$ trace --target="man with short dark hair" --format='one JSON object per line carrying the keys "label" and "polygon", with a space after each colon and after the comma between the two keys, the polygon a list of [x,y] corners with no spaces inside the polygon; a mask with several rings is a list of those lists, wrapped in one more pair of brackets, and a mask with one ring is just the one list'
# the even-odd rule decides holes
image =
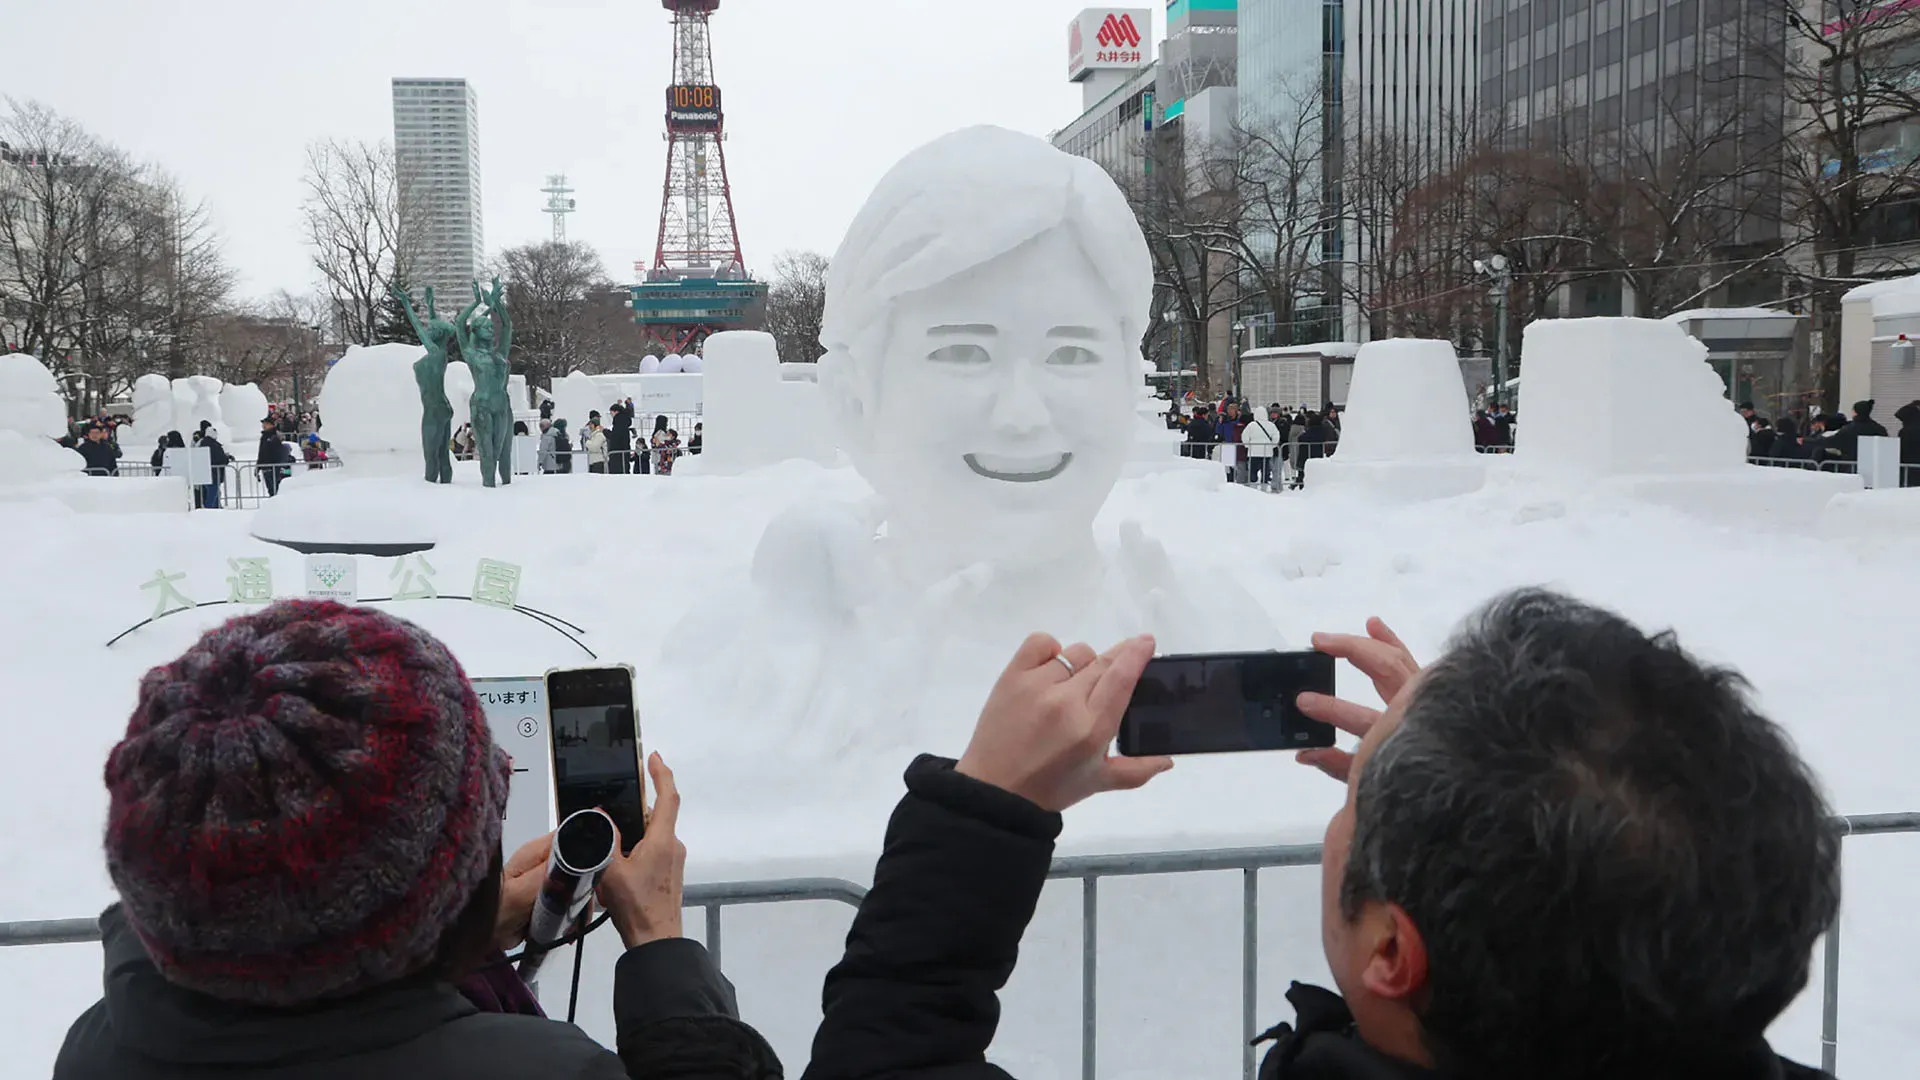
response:
{"label": "man with short dark hair", "polygon": [[[1299,758],[1347,784],[1348,799],[1326,829],[1321,936],[1339,994],[1298,984],[1287,993],[1297,1019],[1269,1030],[1261,1080],[1802,1080],[1823,1075],[1775,1056],[1765,1030],[1808,983],[1811,948],[1838,915],[1839,841],[1816,783],[1782,731],[1756,711],[1738,674],[1699,663],[1668,634],[1648,636],[1615,615],[1550,592],[1525,590],[1500,599],[1468,621],[1440,660],[1423,672],[1385,624],[1371,620],[1367,636],[1315,635],[1314,646],[1370,675],[1387,711],[1319,695],[1302,695],[1301,710],[1362,738],[1356,750],[1306,750]],[[960,761],[917,760],[841,963],[830,973],[808,1077],[1005,1078],[983,1059],[997,1022],[997,1002],[1045,880],[1062,810],[1095,793],[1143,785],[1172,761],[1110,757],[1107,751],[1153,642],[1136,638],[1103,655],[1035,634],[1000,678]]]}
{"label": "man with short dark hair", "polygon": [[93,476],[118,476],[118,460],[122,455],[120,448],[111,441],[106,428],[96,423],[86,428],[85,439],[77,448],[85,460],[87,474]]}

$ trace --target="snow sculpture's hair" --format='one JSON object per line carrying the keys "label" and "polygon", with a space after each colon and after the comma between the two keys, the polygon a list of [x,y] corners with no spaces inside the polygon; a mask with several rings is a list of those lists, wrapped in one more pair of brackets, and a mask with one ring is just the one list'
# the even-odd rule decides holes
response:
{"label": "snow sculpture's hair", "polygon": [[1092,161],[1064,153],[1043,140],[997,127],[979,126],[950,133],[908,154],[883,177],[854,219],[829,268],[821,340],[828,353],[820,360],[823,378],[855,377],[865,390],[878,386],[879,358],[872,353],[888,329],[893,305],[904,297],[930,289],[987,264],[1056,229],[1064,229],[1084,253],[1121,313],[1122,338],[1130,349],[1144,336],[1153,289],[1150,253],[1132,211],[1114,180]]}

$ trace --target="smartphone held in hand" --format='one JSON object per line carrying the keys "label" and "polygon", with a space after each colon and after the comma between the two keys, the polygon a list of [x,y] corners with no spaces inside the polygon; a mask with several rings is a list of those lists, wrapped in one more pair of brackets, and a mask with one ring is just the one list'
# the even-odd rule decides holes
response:
{"label": "smartphone held in hand", "polygon": [[1334,727],[1306,718],[1295,705],[1299,693],[1334,694],[1334,658],[1323,653],[1308,651],[1199,654],[1157,657],[1149,662],[1136,686],[1118,731],[1117,748],[1120,755],[1132,757],[1308,749],[1335,745]]}
{"label": "smartphone held in hand", "polygon": [[582,810],[602,809],[618,827],[623,855],[643,837],[645,824],[644,759],[635,703],[633,669],[626,664],[554,670],[546,675],[555,786],[556,820],[565,821]]}

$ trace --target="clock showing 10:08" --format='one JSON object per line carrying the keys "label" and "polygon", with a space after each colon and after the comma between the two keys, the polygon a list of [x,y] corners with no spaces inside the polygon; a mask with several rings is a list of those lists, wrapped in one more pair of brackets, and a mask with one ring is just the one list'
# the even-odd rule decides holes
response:
{"label": "clock showing 10:08", "polygon": [[690,131],[719,131],[722,120],[722,102],[721,91],[717,86],[678,84],[667,88],[667,117],[669,130]]}

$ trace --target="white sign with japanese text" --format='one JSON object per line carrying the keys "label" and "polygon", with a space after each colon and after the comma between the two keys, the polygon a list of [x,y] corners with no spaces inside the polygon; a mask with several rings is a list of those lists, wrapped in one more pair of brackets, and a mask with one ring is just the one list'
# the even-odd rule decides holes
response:
{"label": "white sign with japanese text", "polygon": [[357,564],[354,556],[343,554],[315,554],[306,556],[305,572],[307,597],[333,600],[346,604],[358,603]]}
{"label": "white sign with japanese text", "polygon": [[1152,14],[1149,8],[1090,8],[1082,11],[1069,26],[1069,80],[1079,82],[1095,69],[1138,69],[1153,63]]}
{"label": "white sign with japanese text", "polygon": [[493,740],[511,756],[513,767],[507,812],[502,833],[503,852],[509,858],[520,846],[556,828],[548,735],[549,713],[543,677],[524,678],[476,678],[471,681],[486,716]]}

